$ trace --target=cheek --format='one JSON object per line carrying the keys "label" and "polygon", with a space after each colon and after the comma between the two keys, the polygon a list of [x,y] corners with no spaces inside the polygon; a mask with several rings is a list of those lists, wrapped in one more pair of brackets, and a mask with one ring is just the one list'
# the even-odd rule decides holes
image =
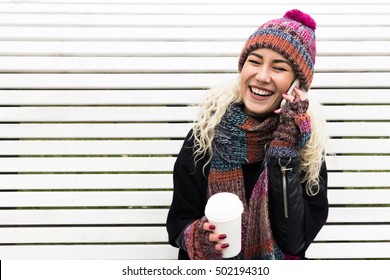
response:
{"label": "cheek", "polygon": [[239,75],[241,84],[242,83],[247,83],[249,79],[257,75],[258,70],[257,68],[246,62],[245,62],[242,69],[240,74]]}
{"label": "cheek", "polygon": [[246,77],[247,75],[246,76],[245,65],[244,68],[243,68],[241,73],[239,75],[240,85],[243,86],[244,86],[247,79]]}
{"label": "cheek", "polygon": [[283,98],[282,98],[281,94],[277,94],[279,95],[276,95],[274,102],[272,108],[273,106],[273,110],[280,108],[281,103]]}
{"label": "cheek", "polygon": [[280,103],[281,105],[282,98],[280,93],[278,93],[274,95],[272,99],[268,100],[267,105],[269,109],[268,109],[270,112],[276,109],[280,108]]}
{"label": "cheek", "polygon": [[283,98],[281,93],[278,93],[274,95],[275,99],[274,99],[276,103],[280,103],[281,102]]}
{"label": "cheek", "polygon": [[277,83],[278,87],[278,91],[281,93],[283,92],[287,92],[294,79],[294,75],[287,75],[289,76],[285,76],[283,79],[279,79]]}

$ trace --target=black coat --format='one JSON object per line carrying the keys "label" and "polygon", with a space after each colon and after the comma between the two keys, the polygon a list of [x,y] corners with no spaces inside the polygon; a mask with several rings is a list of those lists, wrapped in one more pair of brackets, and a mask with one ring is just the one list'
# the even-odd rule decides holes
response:
{"label": "black coat", "polygon": [[[328,214],[327,185],[327,169],[324,161],[320,173],[320,185],[321,191],[315,196],[308,196],[305,191],[305,184],[300,184],[299,159],[295,159],[287,166],[293,170],[286,173],[288,190],[295,190],[288,192],[288,218],[285,217],[286,211],[282,191],[282,176],[279,163],[277,158],[271,158],[269,164],[270,183],[269,196],[269,208],[271,225],[275,240],[284,253],[305,258],[305,252],[326,221]],[[167,228],[170,244],[175,247],[179,247],[179,259],[188,259],[184,244],[180,243],[185,228],[194,221],[203,217],[207,196],[209,165],[204,168],[206,160],[203,159],[194,164],[192,131],[190,131],[185,140],[181,150],[175,163],[173,176],[174,184],[173,200],[167,218]],[[262,170],[262,162],[242,165],[246,199],[249,200],[253,188]],[[282,166],[286,164],[289,159],[281,159]]]}

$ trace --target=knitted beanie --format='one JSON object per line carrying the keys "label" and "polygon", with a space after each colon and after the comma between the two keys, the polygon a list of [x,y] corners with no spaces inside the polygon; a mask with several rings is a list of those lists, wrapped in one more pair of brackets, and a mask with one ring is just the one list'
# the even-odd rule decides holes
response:
{"label": "knitted beanie", "polygon": [[308,91],[313,80],[316,51],[315,31],[316,27],[316,23],[309,15],[295,9],[287,12],[283,18],[271,20],[262,25],[247,39],[239,58],[238,69],[240,73],[249,53],[258,48],[269,48],[279,53],[289,60],[300,81],[301,87]]}

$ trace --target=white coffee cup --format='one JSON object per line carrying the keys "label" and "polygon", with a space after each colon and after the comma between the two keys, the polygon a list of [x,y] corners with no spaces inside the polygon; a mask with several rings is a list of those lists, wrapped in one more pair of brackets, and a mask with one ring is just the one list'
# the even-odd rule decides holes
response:
{"label": "white coffee cup", "polygon": [[222,258],[230,258],[239,254],[241,250],[241,216],[244,210],[243,205],[238,196],[232,193],[223,192],[221,193],[217,193],[210,197],[206,205],[205,214],[209,222],[215,225],[214,233],[222,234],[226,234],[226,238],[217,243],[228,243],[230,246],[222,250]]}

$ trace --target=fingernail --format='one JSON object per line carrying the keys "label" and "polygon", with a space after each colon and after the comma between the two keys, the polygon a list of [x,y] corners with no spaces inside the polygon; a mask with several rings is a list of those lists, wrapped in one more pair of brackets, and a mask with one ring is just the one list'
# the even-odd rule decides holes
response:
{"label": "fingernail", "polygon": [[227,237],[226,234],[221,234],[218,236],[219,240],[225,239]]}
{"label": "fingernail", "polygon": [[210,230],[214,230],[215,229],[215,225],[210,225],[209,228]]}
{"label": "fingernail", "polygon": [[229,247],[229,244],[227,243],[225,243],[221,245],[221,248],[225,248]]}

